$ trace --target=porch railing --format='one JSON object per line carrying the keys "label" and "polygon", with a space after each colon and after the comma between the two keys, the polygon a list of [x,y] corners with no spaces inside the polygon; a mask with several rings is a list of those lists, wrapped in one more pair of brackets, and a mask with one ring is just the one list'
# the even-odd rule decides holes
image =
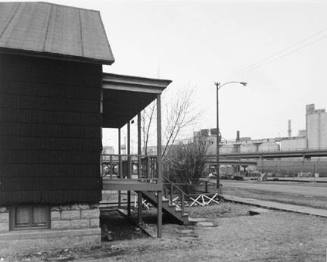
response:
{"label": "porch railing", "polygon": [[138,180],[144,182],[153,183],[157,183],[158,179],[158,165],[157,156],[147,155],[135,155],[101,154],[101,167],[102,177],[113,179],[133,179]]}
{"label": "porch railing", "polygon": [[173,182],[168,178],[164,176],[163,179],[164,186],[163,189],[163,194],[165,198],[169,200],[169,204],[171,205],[175,205],[181,209],[183,215],[185,212],[185,202],[187,195],[177,184]]}

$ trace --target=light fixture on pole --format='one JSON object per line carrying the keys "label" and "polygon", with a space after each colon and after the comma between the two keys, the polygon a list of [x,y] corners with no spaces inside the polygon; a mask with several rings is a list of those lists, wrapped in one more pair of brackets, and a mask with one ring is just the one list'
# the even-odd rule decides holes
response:
{"label": "light fixture on pole", "polygon": [[215,83],[216,89],[216,110],[217,108],[216,117],[217,117],[216,121],[217,127],[216,126],[217,132],[216,152],[216,185],[218,192],[220,188],[220,178],[219,167],[220,169],[219,160],[219,146],[221,139],[221,135],[219,127],[219,89],[226,85],[231,84],[240,84],[244,86],[248,85],[247,84],[247,82],[230,81],[228,82],[223,83],[217,82]]}

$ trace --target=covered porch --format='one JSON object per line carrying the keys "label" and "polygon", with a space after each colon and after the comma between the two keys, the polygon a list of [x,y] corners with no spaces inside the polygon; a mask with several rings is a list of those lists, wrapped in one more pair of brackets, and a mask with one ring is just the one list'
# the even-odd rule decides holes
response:
{"label": "covered porch", "polygon": [[[111,74],[104,73],[102,77],[101,103],[102,123],[102,128],[112,128],[117,129],[118,141],[118,154],[101,154],[101,160],[102,190],[107,191],[118,191],[118,207],[121,203],[121,191],[127,191],[127,214],[130,215],[131,209],[131,191],[137,192],[138,206],[138,223],[142,222],[141,212],[142,198],[142,192],[149,191],[156,192],[157,198],[158,222],[158,230],[157,235],[161,238],[162,210],[162,192],[163,188],[162,179],[161,150],[161,92],[172,82],[169,80],[155,79],[123,75]],[[141,111],[152,102],[156,100],[156,134],[157,150],[156,155],[148,156],[146,151],[142,154],[141,131]],[[131,154],[131,120],[137,115],[137,154]],[[126,150],[122,155],[122,128],[127,128]]]}

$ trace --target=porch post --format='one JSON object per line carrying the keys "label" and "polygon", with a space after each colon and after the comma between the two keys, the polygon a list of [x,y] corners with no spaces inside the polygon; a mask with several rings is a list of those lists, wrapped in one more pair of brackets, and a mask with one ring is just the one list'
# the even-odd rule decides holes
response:
{"label": "porch post", "polygon": [[[121,178],[122,178],[122,173],[121,152],[121,128],[119,128],[118,131],[118,177]],[[121,192],[119,189],[118,194],[118,207],[121,208]]]}
{"label": "porch post", "polygon": [[141,166],[141,156],[142,152],[141,147],[141,112],[139,112],[137,116],[137,131],[138,141],[137,139],[138,143],[138,178],[140,178]]}
{"label": "porch post", "polygon": [[[131,178],[130,159],[130,120],[128,120],[127,129],[127,178]],[[129,217],[131,213],[131,192],[129,189],[127,192],[127,211]]]}
{"label": "porch post", "polygon": [[[141,126],[141,112],[139,112],[137,116],[137,127],[138,145],[138,177],[140,180],[141,164]],[[139,225],[142,224],[142,193],[140,192],[138,192],[138,223]]]}
{"label": "porch post", "polygon": [[[162,145],[161,138],[161,98],[160,94],[158,95],[157,96],[157,170],[158,178],[157,183],[162,184],[162,172],[161,153],[161,149]],[[158,202],[157,209],[157,237],[161,239],[162,233],[162,188],[161,191],[157,191],[157,204]]]}

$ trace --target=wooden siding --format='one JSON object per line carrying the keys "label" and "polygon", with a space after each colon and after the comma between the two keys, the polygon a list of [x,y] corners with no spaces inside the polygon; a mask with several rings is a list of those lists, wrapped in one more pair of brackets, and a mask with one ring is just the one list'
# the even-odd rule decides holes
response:
{"label": "wooden siding", "polygon": [[95,203],[101,199],[101,182],[99,166],[99,160],[101,149],[101,132],[100,97],[102,69],[100,65],[9,55],[0,55],[0,205],[7,205],[21,203],[46,203],[51,204],[84,202]]}

